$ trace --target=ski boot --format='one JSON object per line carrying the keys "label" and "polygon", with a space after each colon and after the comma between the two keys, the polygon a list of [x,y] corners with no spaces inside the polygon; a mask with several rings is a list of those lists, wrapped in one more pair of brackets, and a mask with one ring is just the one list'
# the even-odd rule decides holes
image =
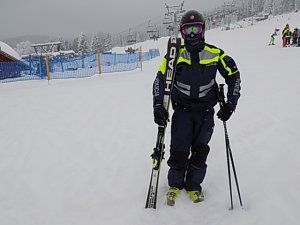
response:
{"label": "ski boot", "polygon": [[175,201],[180,192],[180,189],[179,189],[175,187],[171,187],[168,192],[167,195],[167,205],[172,206],[176,205],[175,204]]}
{"label": "ski boot", "polygon": [[204,197],[202,193],[200,192],[202,191],[197,190],[195,191],[187,191],[189,198],[195,203],[196,203],[200,202],[204,200]]}

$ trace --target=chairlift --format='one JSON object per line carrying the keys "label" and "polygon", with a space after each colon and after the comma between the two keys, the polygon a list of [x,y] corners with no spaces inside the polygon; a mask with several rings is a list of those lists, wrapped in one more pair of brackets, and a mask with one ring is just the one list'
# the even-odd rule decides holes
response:
{"label": "chairlift", "polygon": [[167,26],[167,30],[172,31],[174,30],[174,27],[172,25],[168,25],[170,26]]}
{"label": "chairlift", "polygon": [[133,35],[129,35],[127,41],[128,44],[135,44],[136,43],[136,39]]}
{"label": "chairlift", "polygon": [[159,37],[159,31],[157,31],[153,33],[150,37],[150,39],[157,40]]}
{"label": "chairlift", "polygon": [[172,18],[172,16],[168,15],[167,14],[163,21],[163,24],[169,24],[173,23]]}
{"label": "chairlift", "polygon": [[153,33],[155,30],[155,26],[151,25],[148,25],[147,27],[147,31],[145,32],[149,33]]}
{"label": "chairlift", "polygon": [[[148,29],[147,32],[149,34],[149,38],[155,40],[157,40],[159,37],[159,32],[156,26],[151,26],[151,29]],[[148,28],[150,28],[149,26]]]}
{"label": "chairlift", "polygon": [[129,33],[127,37],[127,43],[130,44],[135,44],[136,42],[136,35],[132,34],[131,33],[129,29]]}

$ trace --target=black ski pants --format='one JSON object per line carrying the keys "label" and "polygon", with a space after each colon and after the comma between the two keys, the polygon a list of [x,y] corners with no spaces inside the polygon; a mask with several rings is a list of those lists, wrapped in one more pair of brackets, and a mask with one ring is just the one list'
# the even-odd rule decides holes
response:
{"label": "black ski pants", "polygon": [[195,190],[201,190],[201,183],[203,182],[206,172],[207,165],[206,164],[206,160],[210,149],[208,145],[212,135],[214,126],[214,109],[212,108],[200,111],[191,111],[178,107],[174,111],[172,118],[171,133],[171,137],[170,156],[168,160],[169,169],[168,174],[168,183],[170,187],[176,187],[180,189],[184,188],[188,191]]}

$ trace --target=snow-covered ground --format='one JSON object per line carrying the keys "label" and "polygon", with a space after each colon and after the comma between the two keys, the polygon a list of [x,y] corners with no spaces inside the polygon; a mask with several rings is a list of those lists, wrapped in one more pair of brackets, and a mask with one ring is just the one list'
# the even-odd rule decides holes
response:
{"label": "snow-covered ground", "polygon": [[[205,201],[197,204],[191,203],[183,191],[174,207],[165,206],[165,195],[168,188],[166,176],[168,168],[164,160],[162,167],[157,209],[144,209],[151,167],[150,155],[155,144],[157,126],[153,123],[152,108],[152,84],[162,57],[156,58],[143,64],[143,71],[138,70],[121,73],[97,75],[90,78],[74,80],[51,80],[50,85],[45,81],[28,81],[4,84],[0,85],[0,220],[0,225],[168,225],[198,224],[207,225],[298,225],[300,220],[300,148],[299,131],[300,127],[299,80],[300,82],[299,63],[300,47],[281,48],[281,36],[276,37],[275,46],[267,46],[270,36],[275,28],[283,28],[287,22],[291,27],[300,26],[300,14],[291,14],[262,22],[254,26],[229,31],[213,30],[206,32],[206,41],[220,47],[235,59],[241,72],[242,80],[242,95],[236,112],[227,124],[240,185],[244,208],[239,207],[238,199],[234,188],[234,210],[228,210],[230,205],[225,150],[224,135],[222,123],[216,119],[215,132],[211,142],[211,152],[208,158],[208,172],[203,184]],[[143,48],[159,48],[162,56],[166,50],[167,38],[161,38],[158,42],[148,41]],[[168,147],[170,133],[168,129],[166,142]]]}

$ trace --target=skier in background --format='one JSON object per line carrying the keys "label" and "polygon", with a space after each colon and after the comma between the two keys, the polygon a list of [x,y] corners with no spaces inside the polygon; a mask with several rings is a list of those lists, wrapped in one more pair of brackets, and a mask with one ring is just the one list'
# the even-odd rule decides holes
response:
{"label": "skier in background", "polygon": [[297,47],[300,47],[300,28],[297,29],[298,33],[298,43]]}
{"label": "skier in background", "polygon": [[269,45],[275,45],[274,40],[275,42],[275,36],[277,35],[276,28],[275,30],[271,35]]}
{"label": "skier in background", "polygon": [[289,34],[290,36],[289,24],[286,24],[285,28],[283,29],[282,33],[283,47],[286,47],[287,45]]}
{"label": "skier in background", "polygon": [[293,34],[293,40],[292,44],[296,46],[297,46],[298,36],[298,30],[299,29],[295,28]]}
{"label": "skier in background", "polygon": [[[205,177],[207,165],[206,160],[210,149],[209,144],[214,128],[214,107],[217,103],[218,99],[216,77],[218,71],[225,80],[228,87],[227,98],[228,100],[223,109],[218,110],[217,117],[223,121],[227,121],[235,110],[240,96],[240,73],[233,59],[218,48],[205,42],[205,21],[202,15],[194,9],[185,13],[182,17],[179,26],[182,37],[185,43],[181,45],[176,67],[176,73],[171,98],[172,105],[174,112],[172,116],[171,131],[170,155],[167,162],[169,166],[168,177],[169,190],[167,194],[167,204],[171,206],[175,204],[176,198],[182,189],[186,190],[189,197],[195,203],[204,200],[201,184]],[[165,84],[166,58],[164,56],[155,80],[153,84],[153,95],[154,121],[160,126],[166,125],[169,117],[169,115],[163,105],[163,100]]]}
{"label": "skier in background", "polygon": [[286,34],[286,46],[290,47],[291,46],[291,42],[292,36],[293,34],[291,30],[290,31],[290,28]]}

